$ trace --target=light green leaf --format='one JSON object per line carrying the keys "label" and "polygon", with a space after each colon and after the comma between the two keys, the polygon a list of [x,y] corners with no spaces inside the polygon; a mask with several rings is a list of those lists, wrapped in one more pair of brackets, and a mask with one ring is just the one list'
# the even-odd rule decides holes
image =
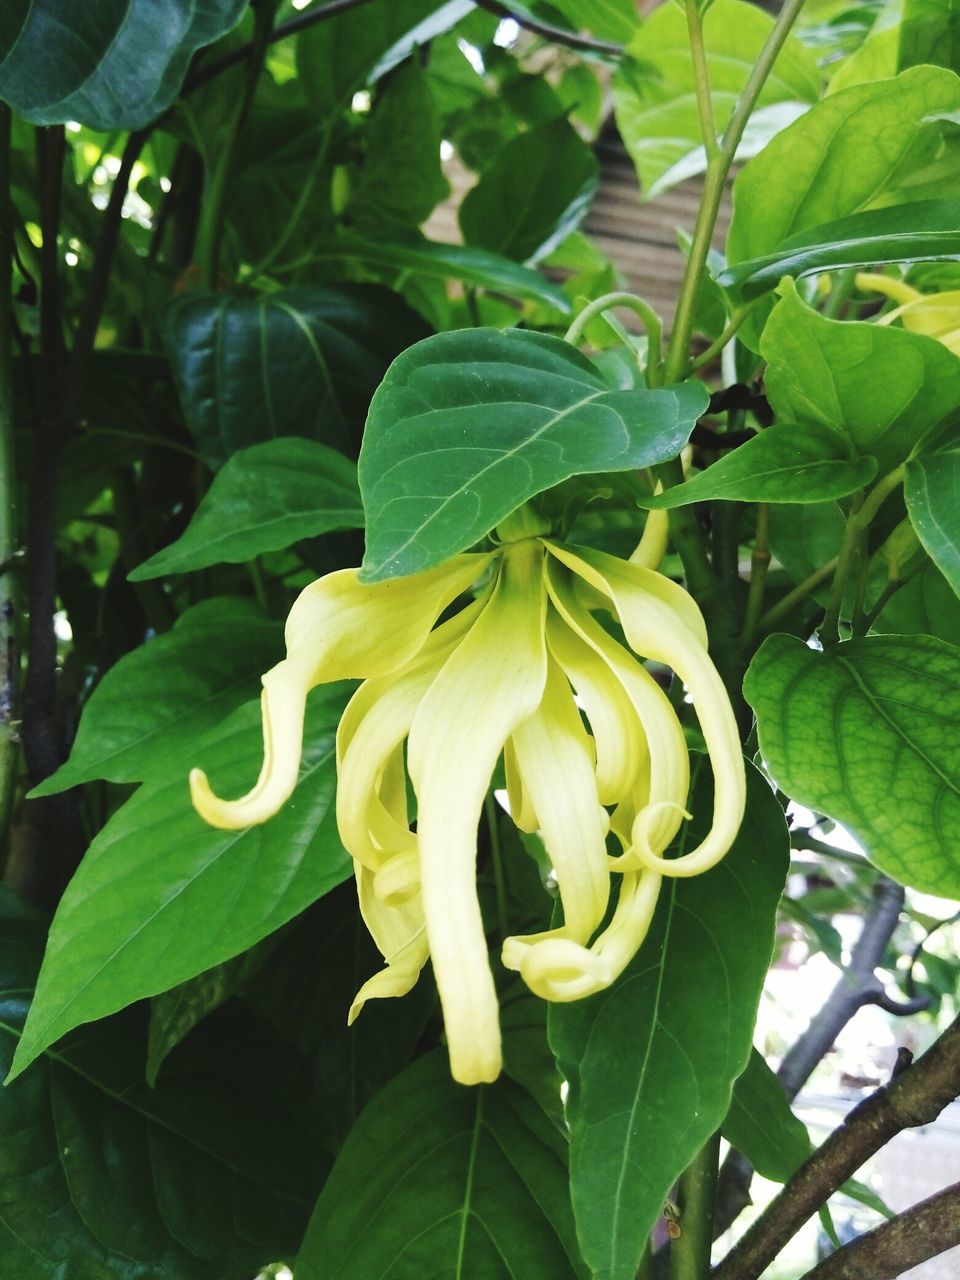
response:
{"label": "light green leaf", "polygon": [[232,796],[252,785],[263,759],[259,702],[244,705],[204,739],[171,756],[166,775],[147,782],[114,815],[91,844],[55,915],[35,997],[12,1070],[14,1076],[69,1030],[168,989],[248,949],[350,875],[350,865],[337,836],[333,800],[335,781],[333,732],[343,704],[342,686],[328,686],[312,694],[300,779],[293,799],[265,824],[238,832],[215,830],[202,821],[191,806],[186,775],[193,764],[207,768],[215,791]]}
{"label": "light green leaf", "polygon": [[718,283],[749,298],[774,290],[785,274],[797,278],[815,272],[853,266],[867,266],[880,263],[933,261],[960,257],[960,202],[931,200],[871,210],[829,223],[808,228],[787,238],[776,252],[743,261],[719,272]]}
{"label": "light green leaf", "polygon": [[34,124],[52,125],[74,120],[103,131],[141,128],[162,113],[177,96],[194,52],[222,36],[238,23],[248,0],[169,0],[161,6],[150,0],[98,0],[97,5],[36,3],[18,4],[0,26],[0,98]]}
{"label": "light green leaf", "polygon": [[855,85],[892,77],[904,67],[898,66],[903,0],[888,0],[883,5],[863,42],[848,56],[842,58],[836,71],[831,75],[828,90],[829,95]]}
{"label": "light green leaf", "polygon": [[240,448],[282,436],[314,438],[355,456],[370,398],[393,357],[429,332],[421,319],[396,295],[376,286],[344,285],[334,287],[285,289],[258,296],[233,297],[222,293],[190,293],[175,301],[164,314],[163,335],[188,425],[208,460],[216,466]]}
{"label": "light green leaf", "polygon": [[456,1280],[573,1280],[586,1274],[578,1258],[566,1177],[566,1136],[532,1095],[505,1076],[493,1085],[465,1088],[452,1082],[445,1052],[437,1051],[422,1057],[390,1082],[371,1100],[352,1130],[320,1196],[297,1261],[297,1280],[385,1280],[389,1277],[440,1275]]}
{"label": "light green leaf", "polygon": [[956,0],[905,0],[902,24],[900,33],[899,62],[901,68],[925,64],[935,64],[960,73],[960,3]]}
{"label": "light green leaf", "polygon": [[[734,1081],[747,1066],[758,1000],[772,951],[777,906],[789,864],[788,837],[783,813],[765,779],[748,765],[748,804],[743,828],[724,860],[708,873],[688,879],[665,879],[650,933],[630,967],[612,988],[588,999],[549,1007],[550,1039],[569,1089],[566,1109],[571,1138],[571,1188],[581,1248],[596,1280],[634,1280],[646,1241],[675,1179],[727,1115]],[[701,780],[694,793],[691,840],[703,831],[711,809],[711,787]]]}
{"label": "light green leaf", "polygon": [[960,444],[955,443],[951,447],[921,454],[907,462],[904,491],[908,510],[913,527],[928,553],[956,594],[960,597]]}
{"label": "light green leaf", "polygon": [[636,30],[638,19],[636,8],[632,0],[553,0],[553,7],[565,16],[575,30],[589,32],[601,38],[622,42],[628,41]]}
{"label": "light green leaf", "polygon": [[668,509],[703,500],[810,503],[838,497],[854,492],[868,483],[876,473],[876,460],[866,457],[851,459],[848,441],[834,428],[814,423],[802,426],[790,423],[778,423],[759,433],[756,437],[728,453],[684,483],[654,497],[638,498],[638,505],[652,509]]}
{"label": "light green leaf", "polygon": [[131,582],[192,571],[219,563],[245,563],[264,553],[287,548],[295,542],[336,529],[361,528],[364,522],[354,464],[340,453],[314,441],[289,437],[250,446],[232,455],[217,474],[182,537],[128,574]]}
{"label": "light green leaf", "polygon": [[708,399],[701,383],[686,383],[659,390],[611,390],[588,359],[562,340],[533,332],[474,329],[440,334],[417,345],[395,361],[371,404],[360,462],[360,485],[367,517],[367,539],[362,578],[373,581],[425,569],[474,544],[523,502],[572,475],[641,468],[677,455]]}
{"label": "light green leaf", "polygon": [[432,279],[456,279],[466,284],[523,300],[549,303],[566,316],[571,309],[569,300],[560,288],[545,279],[534,270],[488,251],[469,246],[449,245],[412,237],[408,240],[388,240],[343,233],[332,240],[319,243],[312,256],[316,262],[359,262],[368,266],[398,273],[410,273]]}
{"label": "light green leaf", "polygon": [[239,705],[256,695],[260,675],[283,657],[282,628],[247,600],[223,597],[208,600],[186,611],[169,634],[158,636],[121,659],[103,678],[85,708],[70,757],[64,765],[30,793],[35,796],[49,795],[100,777],[115,782],[135,782],[165,771],[172,752],[219,724]]}
{"label": "light green leaf", "polygon": [[846,642],[819,654],[791,636],[773,635],[764,642],[748,669],[743,691],[756,712],[761,752],[775,780],[793,799],[846,825],[863,845],[868,856],[884,873],[914,888],[944,896],[960,896],[960,859],[955,834],[960,817],[960,650],[928,636],[874,636]]}
{"label": "light green leaf", "polygon": [[760,346],[768,365],[764,387],[778,419],[828,427],[847,436],[857,453],[875,456],[881,476],[901,463],[923,439],[960,408],[960,359],[936,340],[901,329],[862,322],[828,320],[802,302],[791,282],[785,282],[784,293],[765,326]]}
{"label": "light green leaf", "polygon": [[508,142],[485,169],[478,183],[467,194],[460,205],[459,220],[465,242],[519,261],[534,262],[546,256],[577,227],[589,208],[597,187],[598,166],[595,155],[566,120],[561,118],[537,125]]}
{"label": "light green leaf", "polygon": [[[618,127],[637,170],[645,195],[651,197],[705,169],[706,164],[686,20],[682,6],[669,4],[658,7],[642,24],[628,50],[636,61],[625,64],[615,79],[614,98]],[[757,6],[740,0],[715,0],[704,21],[704,39],[717,128],[722,130],[772,28],[773,18]],[[819,98],[821,78],[813,54],[792,38],[788,38],[761,93],[758,109],[738,152],[740,160],[757,153],[766,142]],[[785,112],[782,104],[794,104]]]}
{"label": "light green leaf", "polygon": [[891,79],[855,86],[825,99],[771,141],[761,153],[745,165],[734,185],[734,213],[727,241],[727,260],[733,265],[779,251],[787,239],[807,229],[854,214],[877,204],[888,186],[901,182],[912,169],[921,168],[941,145],[937,115],[960,109],[960,78],[945,69],[916,66]]}

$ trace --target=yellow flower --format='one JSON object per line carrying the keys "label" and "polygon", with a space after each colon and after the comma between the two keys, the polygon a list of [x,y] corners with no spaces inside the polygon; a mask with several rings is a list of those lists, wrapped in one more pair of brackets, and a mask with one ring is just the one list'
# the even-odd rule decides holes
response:
{"label": "yellow flower", "polygon": [[955,354],[960,355],[960,291],[948,291],[925,295],[899,279],[881,274],[858,273],[855,279],[858,290],[879,292],[901,304],[878,319],[877,324],[888,325],[899,319],[906,329],[935,338]]}
{"label": "yellow flower", "polygon": [[[367,999],[406,994],[430,957],[441,999],[453,1076],[466,1085],[495,1079],[501,1066],[498,1007],[476,887],[476,833],[493,770],[503,754],[511,815],[521,830],[540,833],[553,866],[563,913],[563,925],[541,934],[506,938],[501,960],[544,999],[566,1002],[610,985],[634,956],[648,929],[663,876],[689,876],[711,868],[730,847],[742,819],[746,787],[737,731],[726,692],[708,656],[702,615],[683,589],[652,569],[592,549],[568,547],[550,539],[523,509],[497,530],[502,543],[492,552],[460,555],[426,572],[371,585],[359,583],[355,569],[331,573],[303,591],[288,617],[286,658],[263,677],[264,764],[258,782],[244,798],[226,802],[214,796],[201,770],[190,774],[193,803],[208,823],[231,830],[264,821],[286,801],[297,783],[305,697],[318,682],[363,677],[338,726],[337,818],[342,841],[354,860],[361,911],[387,965],[360,988],[350,1012],[351,1022]],[[690,770],[683,732],[669,699],[636,655],[671,666],[693,699],[716,779],[712,828],[698,847],[673,860],[662,857],[685,817]],[[619,621],[629,647],[612,637],[595,615],[606,611]],[[437,620],[478,583],[477,597],[441,622]],[[415,831],[408,810],[407,775],[416,797]],[[607,832],[613,833],[621,852],[608,855]]]}

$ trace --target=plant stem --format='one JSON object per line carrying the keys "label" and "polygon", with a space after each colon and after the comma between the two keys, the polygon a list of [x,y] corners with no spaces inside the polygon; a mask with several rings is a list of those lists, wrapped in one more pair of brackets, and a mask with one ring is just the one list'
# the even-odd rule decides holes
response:
{"label": "plant stem", "polygon": [[686,0],[685,5],[689,40],[693,65],[698,111],[705,152],[709,163],[719,154],[719,146],[710,87],[709,74],[703,38],[703,29],[698,0]]}
{"label": "plant stem", "polygon": [[12,357],[12,318],[13,213],[10,197],[11,173],[11,110],[4,104],[0,104],[0,848],[5,848],[11,813],[19,746],[15,726],[18,666],[17,585],[14,568],[18,537],[14,447],[15,430]]}
{"label": "plant stem", "polygon": [[755,542],[751,557],[751,571],[742,637],[743,647],[748,647],[752,642],[757,630],[762,606],[766,579],[771,557],[769,545],[769,530],[770,508],[768,503],[758,503],[757,508]]}
{"label": "plant stem", "polygon": [[863,541],[870,524],[888,497],[903,481],[905,468],[902,464],[877,482],[866,496],[856,495],[847,522],[837,561],[829,600],[820,633],[823,643],[835,643],[839,638],[840,615],[850,575],[863,549]]}
{"label": "plant stem", "polygon": [[814,571],[805,579],[760,617],[757,624],[758,630],[767,631],[788,614],[814,590],[831,576],[837,567],[838,557],[835,557]]}
{"label": "plant stem", "polygon": [[317,154],[306,179],[299,193],[293,209],[284,227],[263,259],[252,267],[246,275],[247,281],[255,280],[268,273],[275,264],[297,229],[310,201],[325,163],[332,135],[332,121],[328,121],[324,128],[319,142]]}
{"label": "plant stem", "polygon": [[735,335],[746,318],[762,299],[758,298],[737,309],[732,313],[720,335],[702,352],[689,364],[689,373],[695,372],[709,364],[720,354]]}
{"label": "plant stem", "polygon": [[578,345],[588,324],[597,316],[609,309],[616,307],[624,307],[633,311],[642,321],[648,341],[646,370],[648,386],[654,387],[662,385],[661,351],[662,337],[662,323],[657,313],[644,299],[627,292],[613,292],[602,296],[587,305],[575,318],[563,338],[572,345]]}
{"label": "plant stem", "polygon": [[551,41],[568,47],[620,58],[625,52],[623,46],[613,42],[587,37],[543,21],[530,15],[523,8],[515,12],[507,5],[495,0],[476,0],[477,5],[499,17],[512,20],[520,26]]}
{"label": "plant stem", "polygon": [[680,1179],[681,1211],[681,1235],[671,1244],[670,1253],[672,1280],[707,1280],[710,1270],[713,1218],[720,1148],[720,1135],[719,1130],[709,1138]]}

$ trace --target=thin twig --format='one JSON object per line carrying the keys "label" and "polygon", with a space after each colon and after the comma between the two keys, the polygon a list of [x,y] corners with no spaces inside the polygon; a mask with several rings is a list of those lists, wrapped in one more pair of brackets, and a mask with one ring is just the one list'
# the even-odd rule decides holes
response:
{"label": "thin twig", "polygon": [[516,22],[518,26],[539,35],[552,42],[576,49],[617,58],[622,57],[625,51],[624,46],[617,43],[585,36],[540,20],[526,14],[513,12],[508,5],[501,3],[497,0],[475,0],[478,6],[499,17]]}

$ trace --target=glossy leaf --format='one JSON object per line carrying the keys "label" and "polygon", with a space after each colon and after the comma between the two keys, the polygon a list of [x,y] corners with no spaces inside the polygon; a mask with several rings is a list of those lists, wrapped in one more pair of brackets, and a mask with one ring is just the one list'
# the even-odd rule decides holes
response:
{"label": "glossy leaf", "polygon": [[401,1276],[442,1275],[458,1280],[486,1277],[516,1280],[572,1280],[585,1274],[577,1254],[566,1176],[566,1141],[563,1133],[533,1096],[505,1076],[493,1085],[465,1088],[452,1082],[444,1051],[422,1057],[394,1079],[371,1101],[354,1127],[319,1198],[297,1261],[298,1280],[381,1280]]}
{"label": "glossy leaf", "polygon": [[266,552],[284,549],[299,541],[334,529],[361,528],[364,522],[354,464],[337,451],[314,441],[289,437],[250,446],[232,455],[216,476],[183,535],[129,574],[132,582],[191,571],[219,563],[245,563]]}
{"label": "glossy leaf", "polygon": [[960,443],[950,448],[924,453],[910,460],[906,468],[904,492],[912,525],[928,553],[956,594],[960,595],[960,480]]}
{"label": "glossy leaf", "polygon": [[[727,259],[732,265],[779,251],[788,239],[807,229],[859,212],[877,203],[885,188],[931,158],[941,143],[936,115],[960,109],[960,78],[943,68],[915,67],[891,79],[852,87],[823,100],[778,136],[760,154],[745,165],[734,185],[734,213],[727,240]],[[883,138],[883,146],[865,145],[865,139]]]}
{"label": "glossy leaf", "polygon": [[317,262],[358,262],[378,269],[400,273],[411,273],[428,278],[444,280],[452,279],[513,298],[549,304],[565,315],[571,311],[569,300],[560,288],[546,280],[534,270],[483,249],[470,246],[450,245],[412,237],[408,240],[390,240],[343,233],[318,245],[313,256]]}
{"label": "glossy leaf", "polygon": [[115,782],[135,782],[166,771],[172,753],[220,723],[243,702],[256,695],[260,675],[283,656],[281,627],[248,601],[223,597],[210,599],[187,611],[169,634],[158,636],[123,658],[106,674],[87,703],[68,762],[35,789],[34,796],[49,795],[100,777]]}
{"label": "glossy leaf", "polygon": [[279,437],[296,436],[318,440],[355,455],[369,400],[393,357],[426,334],[425,324],[395,295],[377,287],[349,286],[286,289],[258,296],[235,297],[218,293],[190,293],[175,301],[164,316],[163,333],[188,425],[208,460],[217,466],[242,447]]}
{"label": "glossy leaf", "polygon": [[[674,1181],[728,1112],[733,1084],[747,1065],[758,999],[772,951],[776,910],[788,867],[788,839],[783,813],[769,786],[757,771],[748,767],[748,806],[742,831],[724,860],[708,873],[688,879],[665,880],[650,933],[630,967],[611,989],[586,1000],[550,1006],[549,1036],[569,1090],[566,1108],[571,1138],[571,1188],[581,1248],[596,1280],[634,1280],[646,1241]],[[711,788],[702,781],[694,792],[691,840],[711,810]]]}
{"label": "glossy leaf", "polygon": [[[0,1176],[4,1189],[0,1213],[0,1271],[13,1280],[134,1280],[206,1280],[212,1273],[226,1280],[245,1280],[267,1262],[295,1251],[308,1216],[310,1195],[322,1171],[298,1110],[306,1100],[278,1059],[230,1019],[220,1021],[214,1034],[196,1038],[177,1055],[175,1071],[154,1091],[143,1080],[143,1018],[127,1015],[87,1031],[55,1052],[49,1050],[26,1076],[0,1090]],[[0,918],[0,1077],[6,1075],[19,1037],[42,948],[43,927],[4,898]]]}
{"label": "glossy leaf", "polygon": [[677,455],[707,401],[703,386],[692,382],[660,390],[611,391],[591,362],[562,340],[531,332],[474,329],[442,334],[417,345],[394,363],[371,405],[360,463],[360,482],[367,518],[367,547],[362,576],[369,582],[424,569],[475,543],[521,503],[572,475],[639,468]]}
{"label": "glossy leaf", "polygon": [[[686,19],[682,6],[660,5],[641,25],[628,49],[636,62],[626,64],[616,76],[615,105],[618,128],[637,169],[645,195],[651,197],[704,170],[706,163]],[[716,125],[722,131],[772,29],[773,19],[758,6],[739,0],[715,0],[704,21],[704,39]],[[787,40],[760,95],[758,110],[738,151],[740,160],[756,154],[770,138],[820,97],[820,77],[813,54],[792,37]],[[784,104],[792,104],[792,110],[783,110]]]}
{"label": "glossy leaf", "polygon": [[111,819],[91,844],[55,915],[35,998],[15,1062],[15,1074],[70,1029],[170,988],[249,948],[350,875],[350,865],[337,836],[333,802],[335,775],[332,734],[344,700],[341,686],[327,686],[312,694],[300,780],[294,798],[268,823],[239,832],[215,830],[203,823],[190,804],[186,775],[191,765],[205,766],[215,790],[231,796],[249,787],[256,778],[262,756],[259,702],[246,704],[204,738],[171,755],[165,774],[146,783]]}
{"label": "glossy leaf", "polygon": [[566,120],[561,118],[537,125],[508,142],[485,169],[478,183],[465,196],[458,212],[465,242],[519,261],[536,261],[546,256],[576,228],[586,214],[597,188],[598,166],[595,155]]}
{"label": "glossy leaf", "polygon": [[135,129],[146,125],[168,107],[178,93],[193,54],[235,27],[247,5],[245,0],[170,0],[161,7],[149,0],[103,0],[95,6],[73,3],[66,7],[51,0],[26,4],[21,27],[17,31],[16,5],[12,21],[0,30],[0,97],[18,113],[35,124],[50,125],[75,120],[99,130]]}
{"label": "glossy leaf", "polygon": [[796,278],[816,272],[846,267],[905,261],[915,262],[960,257],[960,201],[918,201],[910,204],[865,211],[830,223],[814,226],[787,238],[776,252],[740,262],[720,272],[717,281],[726,288],[739,291],[747,299],[775,289],[785,274]]}
{"label": "glossy leaf", "polygon": [[761,752],[775,780],[797,801],[846,825],[862,844],[869,858],[886,874],[914,888],[944,896],[960,896],[960,864],[955,835],[960,810],[960,650],[929,636],[874,636],[846,642],[820,654],[788,635],[769,636],[752,661],[743,687],[756,713]]}
{"label": "glossy leaf", "polygon": [[765,327],[760,350],[768,364],[764,382],[768,397],[778,419],[806,424],[818,423],[847,435],[856,452],[876,457],[881,476],[903,461],[928,433],[960,407],[960,359],[935,340],[909,331],[863,322],[828,320],[803,303],[790,282]]}
{"label": "glossy leaf", "polygon": [[835,428],[813,423],[801,426],[791,423],[777,423],[736,449],[723,455],[706,469],[689,478],[686,482],[655,497],[637,499],[639,505],[651,509],[672,508],[703,500],[811,503],[839,497],[860,489],[870,481],[876,472],[876,460],[866,457],[850,459],[848,442]]}
{"label": "glossy leaf", "polygon": [[813,1146],[805,1125],[792,1111],[783,1087],[762,1056],[755,1048],[751,1053],[747,1067],[734,1085],[730,1109],[721,1127],[723,1136],[746,1157],[760,1176],[781,1183],[786,1182],[811,1153]]}

